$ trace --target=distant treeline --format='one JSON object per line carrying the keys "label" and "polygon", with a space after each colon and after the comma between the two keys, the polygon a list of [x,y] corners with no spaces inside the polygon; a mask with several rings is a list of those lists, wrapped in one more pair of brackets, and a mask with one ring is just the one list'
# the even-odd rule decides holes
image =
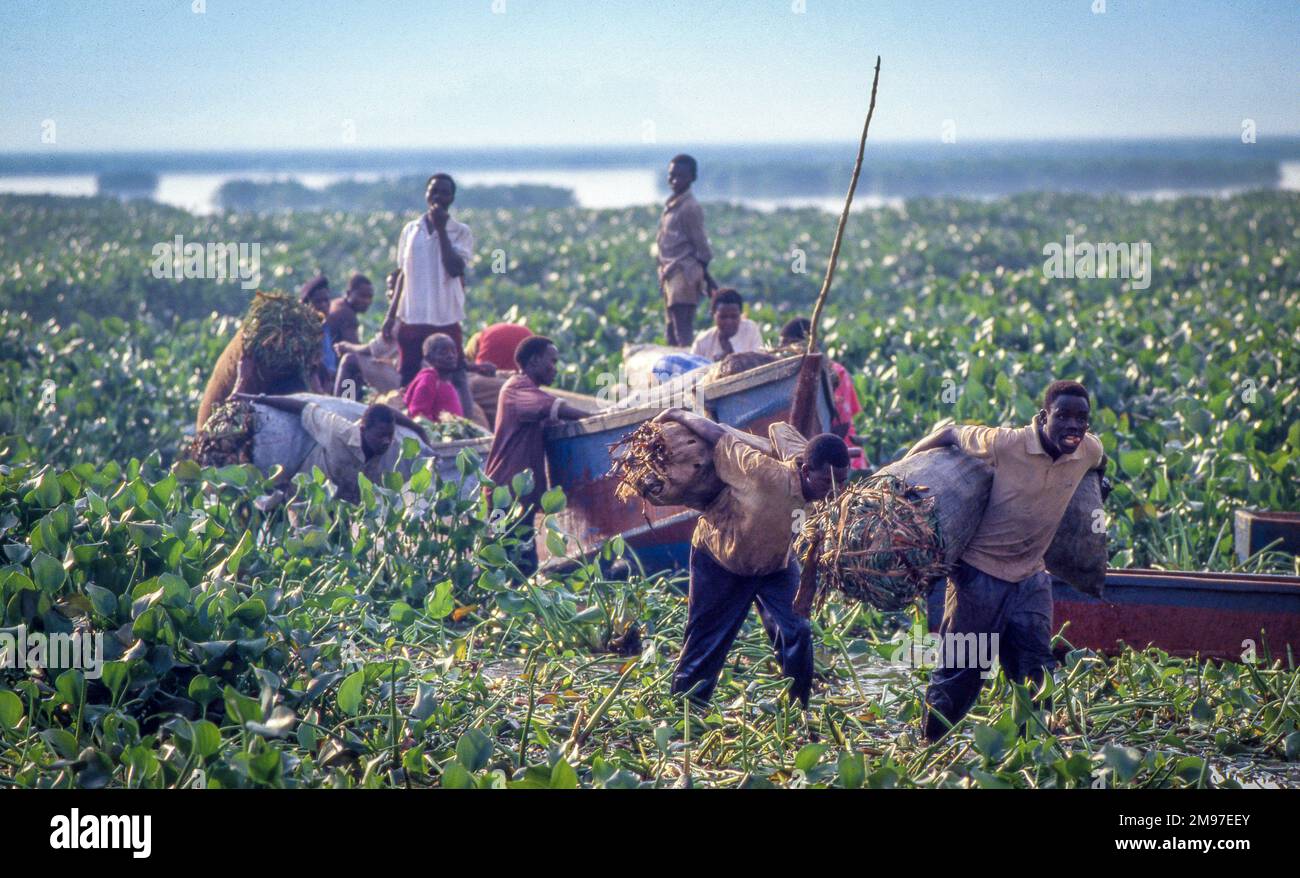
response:
{"label": "distant treeline", "polygon": [[[216,202],[224,210],[268,212],[288,210],[334,210],[352,212],[390,211],[397,212],[419,211],[424,206],[425,176],[409,176],[370,182],[341,181],[321,189],[310,188],[296,181],[257,182],[248,180],[231,180],[218,189]],[[541,208],[555,209],[577,206],[572,191],[566,188],[535,184],[458,186],[456,206],[462,209]]]}
{"label": "distant treeline", "polygon": [[97,175],[97,192],[102,195],[121,195],[135,197],[152,195],[157,188],[159,180],[157,174],[149,171],[135,171],[126,170],[101,173]]}
{"label": "distant treeline", "polygon": [[[1272,188],[1279,180],[1278,162],[1267,159],[1173,158],[1127,156],[1119,159],[1071,156],[929,158],[914,160],[894,157],[881,159],[868,153],[857,192],[888,197],[924,197],[950,195],[982,196],[1037,191],[1096,193],[1173,189]],[[697,193],[703,198],[812,197],[843,194],[852,173],[852,161],[812,161],[808,162],[737,160],[723,159],[701,165]]]}

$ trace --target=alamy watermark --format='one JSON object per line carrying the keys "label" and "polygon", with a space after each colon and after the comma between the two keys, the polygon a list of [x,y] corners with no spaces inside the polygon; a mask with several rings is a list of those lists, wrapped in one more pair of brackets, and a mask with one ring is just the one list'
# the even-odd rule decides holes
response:
{"label": "alamy watermark", "polygon": [[999,634],[982,632],[954,633],[940,634],[923,630],[919,624],[903,635],[889,659],[892,664],[912,668],[978,669],[982,678],[989,679],[996,673],[999,644]]}
{"label": "alamy watermark", "polygon": [[87,679],[98,679],[102,674],[104,651],[104,634],[86,631],[58,633],[29,632],[25,624],[13,628],[0,630],[0,669],[18,670],[40,668],[55,671],[74,669],[81,670]]}
{"label": "alamy watermark", "polygon": [[260,243],[185,242],[183,236],[177,234],[173,241],[159,242],[153,246],[151,272],[155,279],[208,279],[220,281],[239,280],[242,289],[255,290],[261,282],[260,261]]}
{"label": "alamy watermark", "polygon": [[142,859],[151,857],[151,815],[105,815],[83,814],[74,806],[67,815],[57,815],[50,819],[50,848],[58,850],[76,850],[115,849],[131,851],[133,858]]}
{"label": "alamy watermark", "polygon": [[1043,264],[1043,272],[1046,277],[1057,279],[1118,278],[1130,279],[1132,289],[1145,290],[1150,286],[1152,270],[1152,248],[1150,242],[1123,243],[1119,242],[1076,242],[1073,234],[1068,234],[1063,245],[1057,241],[1045,245],[1042,252],[1046,259]]}

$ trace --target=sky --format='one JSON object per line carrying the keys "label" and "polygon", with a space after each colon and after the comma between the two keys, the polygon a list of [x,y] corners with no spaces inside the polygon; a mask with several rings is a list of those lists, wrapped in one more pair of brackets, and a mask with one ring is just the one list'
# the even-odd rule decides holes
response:
{"label": "sky", "polygon": [[[850,141],[860,133],[876,54],[883,57],[873,141],[1014,140],[1073,138],[1239,137],[1244,120],[1252,120],[1258,137],[1300,134],[1300,4],[1293,0],[1018,0],[733,0],[99,0],[0,0],[0,151],[436,148],[440,147]],[[42,142],[53,122],[54,144]]]}

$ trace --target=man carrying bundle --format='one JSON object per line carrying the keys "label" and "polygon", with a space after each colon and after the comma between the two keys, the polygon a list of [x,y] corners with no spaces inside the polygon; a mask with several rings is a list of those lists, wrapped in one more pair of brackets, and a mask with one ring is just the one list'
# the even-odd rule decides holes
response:
{"label": "man carrying bundle", "polygon": [[303,429],[317,442],[297,472],[310,475],[317,466],[335,486],[338,498],[354,503],[361,501],[357,474],[363,474],[372,482],[380,482],[383,474],[393,470],[400,454],[400,443],[394,442],[396,425],[412,430],[427,442],[428,436],[417,423],[382,404],[372,404],[366,408],[360,420],[354,422],[315,403],[299,397],[236,394],[236,397],[300,416]]}
{"label": "man carrying bundle", "polygon": [[205,388],[197,416],[196,433],[202,431],[216,407],[235,394],[287,394],[319,390],[318,377],[322,332],[320,312],[284,293],[258,292],[246,313],[239,329],[220,355]]}
{"label": "man carrying bundle", "polygon": [[754,603],[785,674],[792,678],[791,694],[807,707],[813,671],[813,650],[809,622],[795,612],[793,602],[799,583],[799,564],[792,558],[791,543],[805,505],[825,498],[848,479],[849,459],[845,442],[832,434],[821,434],[806,443],[791,441],[779,459],[757,450],[708,419],[674,407],[660,414],[655,420],[678,422],[713,447],[714,466],[725,488],[701,514],[692,539],[687,622],[682,649],[672,683],[672,693],[687,695],[700,704],[709,702],[729,650]]}
{"label": "man carrying bundle", "polygon": [[[1041,685],[1044,670],[1054,662],[1051,651],[1052,601],[1051,577],[1045,569],[1044,555],[1080,482],[1088,471],[1104,467],[1105,458],[1099,438],[1087,431],[1090,421],[1089,392],[1076,381],[1054,381],[1045,391],[1042,408],[1028,427],[1016,428],[973,426],[946,426],[917,443],[907,456],[942,446],[953,446],[988,463],[994,470],[989,500],[980,523],[948,581],[940,637],[944,643],[997,637],[999,659],[1009,679]],[[976,663],[944,649],[927,691],[926,739],[936,741],[965,716],[978,697],[984,678]]]}

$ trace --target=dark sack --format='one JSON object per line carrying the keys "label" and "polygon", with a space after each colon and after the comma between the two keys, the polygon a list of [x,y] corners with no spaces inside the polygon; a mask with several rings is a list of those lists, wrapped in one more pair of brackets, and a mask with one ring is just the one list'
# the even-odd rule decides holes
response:
{"label": "dark sack", "polygon": [[702,511],[715,500],[724,486],[714,467],[712,446],[704,442],[688,428],[674,422],[666,422],[659,428],[667,449],[667,463],[662,480],[653,478],[640,487],[641,496],[652,505],[661,506],[682,505]]}
{"label": "dark sack", "polygon": [[1099,598],[1103,594],[1108,557],[1107,538],[1104,519],[1098,512],[1103,509],[1101,491],[1101,473],[1095,470],[1086,473],[1076,490],[1058,528],[1057,532],[1044,557],[1046,568],[1053,575],[1080,591]]}
{"label": "dark sack", "polygon": [[935,498],[936,514],[944,562],[951,566],[958,561],[978,527],[989,498],[993,472],[988,464],[953,447],[943,447],[929,450],[887,465],[871,476],[872,480],[891,475]]}

